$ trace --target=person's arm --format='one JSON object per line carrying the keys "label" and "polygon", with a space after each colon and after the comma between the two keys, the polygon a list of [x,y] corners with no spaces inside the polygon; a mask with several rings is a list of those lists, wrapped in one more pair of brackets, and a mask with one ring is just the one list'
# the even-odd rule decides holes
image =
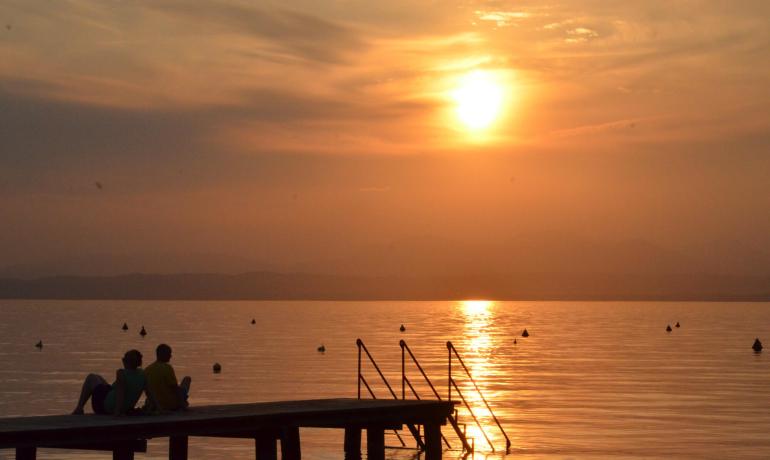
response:
{"label": "person's arm", "polygon": [[116,393],[115,402],[114,415],[118,416],[123,414],[123,404],[125,399],[126,387],[126,381],[125,374],[123,369],[119,369],[116,373],[116,378],[115,389]]}
{"label": "person's arm", "polygon": [[169,380],[168,384],[172,389],[177,398],[177,408],[184,408],[187,406],[186,395],[184,390],[179,384],[176,376],[173,367],[170,367]]}
{"label": "person's arm", "polygon": [[145,380],[144,390],[146,397],[149,402],[150,413],[156,413],[161,411],[160,407],[155,396]]}

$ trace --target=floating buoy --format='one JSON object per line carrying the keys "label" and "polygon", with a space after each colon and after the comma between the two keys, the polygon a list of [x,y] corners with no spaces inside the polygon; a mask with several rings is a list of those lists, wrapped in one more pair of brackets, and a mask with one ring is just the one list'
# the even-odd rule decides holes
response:
{"label": "floating buoy", "polygon": [[526,328],[525,328],[522,334],[522,337],[529,337],[529,334]]}
{"label": "floating buoy", "polygon": [[671,326],[669,325],[667,325],[666,331],[669,332],[673,331],[672,330]]}
{"label": "floating buoy", "polygon": [[43,348],[43,344],[41,339],[40,341],[38,341],[35,345],[36,348],[41,349]]}
{"label": "floating buoy", "polygon": [[753,342],[752,348],[755,352],[760,353],[763,348],[763,346],[761,342],[758,338],[756,338],[754,344]]}
{"label": "floating buoy", "polygon": [[127,323],[124,322],[123,327],[122,325],[122,330],[125,331],[129,330],[128,329]]}
{"label": "floating buoy", "polygon": [[401,323],[400,330],[402,332],[404,332],[406,329],[404,325],[402,324]]}
{"label": "floating buoy", "polygon": [[252,325],[256,324],[256,323],[255,319],[252,319],[251,322]]}
{"label": "floating buoy", "polygon": [[514,345],[518,344],[517,343],[517,341],[515,338],[514,340]]}
{"label": "floating buoy", "polygon": [[317,348],[317,351],[322,353],[326,351],[326,349],[324,345],[323,344],[321,345]]}
{"label": "floating buoy", "polygon": [[214,363],[212,369],[213,369],[213,373],[217,374],[221,372],[221,365],[218,363]]}
{"label": "floating buoy", "polygon": [[140,335],[143,337],[147,335],[147,333],[144,327],[145,326],[142,326],[140,331]]}
{"label": "floating buoy", "polygon": [[680,324],[678,321],[675,325],[676,328],[680,328]]}

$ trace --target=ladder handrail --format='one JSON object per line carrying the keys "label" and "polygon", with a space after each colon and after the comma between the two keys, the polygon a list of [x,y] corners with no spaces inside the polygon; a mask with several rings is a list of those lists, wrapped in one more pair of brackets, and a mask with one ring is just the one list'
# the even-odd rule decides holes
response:
{"label": "ladder handrail", "polygon": [[[377,398],[361,372],[361,358],[362,356],[361,351],[363,350],[371,363],[377,371],[380,377],[390,392],[394,399],[398,400],[398,397],[392,388],[372,356],[360,338],[359,337],[356,341],[358,349],[358,377],[357,381],[358,387],[358,399],[361,399],[361,382],[363,382],[373,399],[377,399]],[[419,449],[424,450],[424,444],[414,426],[410,424],[406,424],[415,439]],[[406,445],[397,430],[393,430],[403,447]]]}
{"label": "ladder handrail", "polygon": [[472,407],[468,404],[457,385],[455,380],[451,380],[450,384],[454,385],[456,390],[462,401],[468,410],[471,416],[476,423],[485,439],[490,446],[493,452],[496,452],[493,444],[486,433],[483,427],[471,408]]}
{"label": "ladder handrail", "polygon": [[358,375],[359,379],[358,388],[358,397],[360,400],[360,379],[362,378],[361,367],[361,349],[365,352],[369,360],[377,371],[382,380],[390,392],[394,399],[398,399],[397,395],[392,388],[384,375],[364,344],[360,338],[355,341],[358,347],[359,356],[358,363]]}
{"label": "ladder handrail", "polygon": [[[405,358],[405,352],[408,352],[412,362],[416,365],[424,379],[428,384],[436,397],[440,401],[442,400],[441,396],[432,383],[432,382],[409,347],[404,340],[400,340],[399,344],[402,351],[402,399],[405,399],[405,383],[407,384],[416,398],[420,399],[411,382],[406,375]],[[456,414],[453,418],[450,414],[449,420],[458,436],[466,452],[473,452],[473,447],[468,443],[467,438],[464,433],[461,435]],[[452,449],[446,438],[442,433],[442,437],[449,448]]]}
{"label": "ladder handrail", "polygon": [[409,356],[411,357],[412,361],[416,366],[430,387],[434,394],[438,400],[443,400],[435,388],[431,381],[411,350],[403,339],[398,342],[402,350],[402,399],[405,399],[405,395],[404,380],[406,378],[405,369],[405,360],[404,351],[408,352]]}
{"label": "ladder handrail", "polygon": [[510,451],[511,442],[510,440],[488,402],[484,396],[475,380],[454,346],[451,341],[447,341],[446,345],[449,353],[448,366],[449,377],[448,392],[449,400],[451,401],[452,386],[453,382],[460,396],[462,396],[452,376],[452,367],[451,365],[453,352],[479,395],[492,416],[492,417],[506,440],[506,453]]}

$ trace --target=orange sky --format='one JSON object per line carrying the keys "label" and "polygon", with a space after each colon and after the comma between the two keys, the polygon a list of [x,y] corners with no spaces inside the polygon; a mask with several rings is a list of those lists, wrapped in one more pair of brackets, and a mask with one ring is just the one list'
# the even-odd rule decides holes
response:
{"label": "orange sky", "polygon": [[[39,272],[90,272],[278,269],[324,272],[400,273],[554,271],[638,271],[770,273],[770,5],[764,0],[731,2],[650,0],[622,2],[605,0],[412,2],[301,1],[70,1],[6,0],[0,4],[0,266],[32,265]],[[488,126],[471,130],[457,111],[458,95],[474,74],[489,82],[501,109]],[[471,103],[485,96],[470,92]]]}

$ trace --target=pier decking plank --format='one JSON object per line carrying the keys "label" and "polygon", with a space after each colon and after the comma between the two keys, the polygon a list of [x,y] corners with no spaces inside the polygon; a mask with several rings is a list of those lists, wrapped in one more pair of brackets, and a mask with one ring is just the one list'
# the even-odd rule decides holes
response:
{"label": "pier decking plank", "polygon": [[97,441],[105,443],[138,440],[160,437],[215,436],[256,436],[261,432],[283,427],[362,428],[382,429],[399,428],[405,424],[421,424],[436,429],[445,423],[453,408],[453,403],[437,401],[329,399],[315,400],[271,402],[229,405],[194,407],[187,411],[161,415],[120,417],[91,415],[69,415],[9,418],[0,418],[0,448],[21,448],[52,445],[63,446],[81,444]]}

